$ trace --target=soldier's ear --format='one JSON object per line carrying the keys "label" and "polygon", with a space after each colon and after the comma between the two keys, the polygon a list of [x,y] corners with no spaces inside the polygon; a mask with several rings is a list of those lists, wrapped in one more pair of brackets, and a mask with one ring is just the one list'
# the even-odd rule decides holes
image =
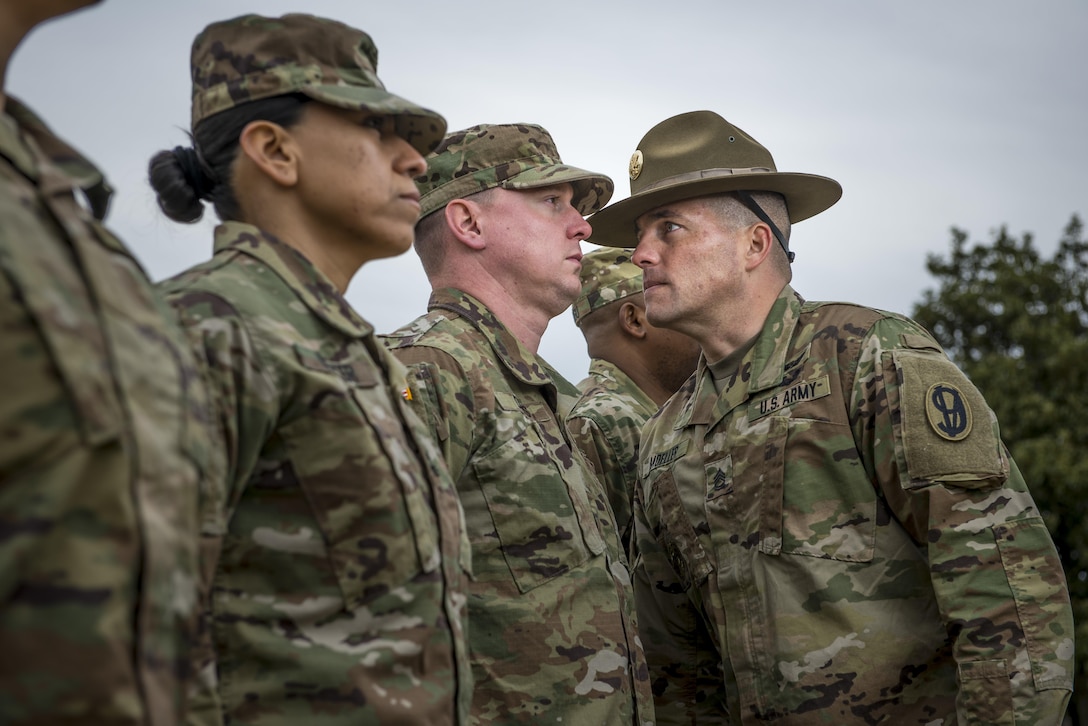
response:
{"label": "soldier's ear", "polygon": [[256,168],[275,184],[285,187],[294,186],[298,181],[299,147],[289,132],[278,124],[264,120],[257,120],[246,125],[240,134],[239,143],[242,154],[250,160]]}
{"label": "soldier's ear", "polygon": [[743,239],[748,243],[744,254],[745,270],[749,272],[754,270],[769,256],[777,242],[767,223],[759,222],[748,228],[746,235]]}
{"label": "soldier's ear", "polygon": [[470,200],[464,199],[456,199],[449,202],[444,209],[445,218],[447,226],[458,241],[475,250],[482,250],[487,246],[483,235],[480,205]]}
{"label": "soldier's ear", "polygon": [[642,307],[629,300],[624,300],[619,307],[618,316],[618,322],[621,330],[626,334],[638,339],[644,338],[647,333],[645,311]]}

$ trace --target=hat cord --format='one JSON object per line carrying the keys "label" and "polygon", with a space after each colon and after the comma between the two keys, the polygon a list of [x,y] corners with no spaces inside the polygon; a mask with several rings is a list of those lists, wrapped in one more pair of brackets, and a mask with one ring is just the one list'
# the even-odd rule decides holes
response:
{"label": "hat cord", "polygon": [[787,257],[788,261],[792,264],[795,258],[795,253],[789,250],[787,243],[779,229],[766,213],[760,206],[746,191],[735,191],[738,199],[745,206],[763,222],[767,224],[783,249]]}

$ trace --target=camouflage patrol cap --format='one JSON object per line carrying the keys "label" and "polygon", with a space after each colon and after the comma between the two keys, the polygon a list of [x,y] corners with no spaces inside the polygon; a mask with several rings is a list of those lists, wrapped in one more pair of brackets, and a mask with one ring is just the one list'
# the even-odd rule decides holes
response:
{"label": "camouflage patrol cap", "polygon": [[643,276],[641,268],[632,262],[633,249],[603,247],[587,253],[582,257],[581,279],[582,285],[580,295],[573,304],[572,311],[576,326],[588,314],[609,304],[634,294],[643,293]]}
{"label": "camouflage patrol cap", "polygon": [[421,194],[421,219],[452,201],[495,187],[516,190],[523,190],[570,182],[574,190],[573,205],[585,216],[599,209],[610,199],[614,186],[610,177],[563,164],[550,133],[538,125],[519,123],[506,125],[478,125],[447,135],[428,159],[428,171],[415,180]]}
{"label": "camouflage patrol cap", "polygon": [[338,22],[305,14],[288,14],[276,19],[250,14],[208,25],[194,40],[191,58],[192,90],[192,127],[211,116],[251,101],[299,92],[322,103],[349,110],[365,110],[395,117],[397,133],[424,155],[434,148],[445,133],[447,124],[442,116],[388,92],[376,74],[378,51],[369,34]]}

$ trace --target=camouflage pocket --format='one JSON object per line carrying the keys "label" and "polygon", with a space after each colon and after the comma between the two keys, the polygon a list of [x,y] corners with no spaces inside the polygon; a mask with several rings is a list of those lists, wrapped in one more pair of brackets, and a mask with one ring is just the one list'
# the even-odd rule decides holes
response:
{"label": "camouflage pocket", "polygon": [[1007,580],[1015,600],[1017,617],[1023,633],[1036,690],[1073,688],[1071,663],[1074,645],[1074,625],[1069,610],[1064,572],[1043,520],[1038,516],[994,526],[993,531]]}
{"label": "camouflage pocket", "polygon": [[[68,250],[61,244],[43,242],[7,245],[0,249],[0,274],[5,272],[15,300],[2,300],[11,310],[18,310],[18,302],[28,317],[20,319],[15,330],[5,329],[5,346],[20,366],[33,376],[19,382],[15,402],[6,402],[6,407],[18,406],[19,399],[27,399],[26,411],[43,410],[58,420],[52,423],[40,413],[27,417],[27,423],[43,428],[56,425],[71,429],[73,423],[62,416],[55,401],[30,402],[35,395],[56,395],[58,373],[65,398],[75,412],[78,435],[87,446],[98,446],[119,438],[123,428],[123,416],[115,387],[109,345],[86,282],[71,263]],[[21,228],[22,215],[7,215],[5,233],[10,239],[32,239],[32,234],[42,235],[39,227]]]}
{"label": "camouflage pocket", "polygon": [[586,492],[572,489],[572,485],[584,481],[578,471],[572,470],[576,462],[559,431],[547,436],[543,427],[558,423],[540,422],[511,395],[496,390],[495,420],[485,426],[496,433],[493,449],[472,462],[474,477],[479,483],[495,532],[494,538],[485,537],[479,532],[471,532],[477,556],[487,551],[476,546],[481,541],[495,540],[520,592],[524,593],[581,565],[605,549],[599,533],[590,529],[592,520]]}
{"label": "camouflage pocket", "polygon": [[781,554],[803,555],[847,562],[870,562],[874,556],[876,529],[877,499],[875,490],[865,471],[855,446],[851,429],[845,424],[798,418],[780,418],[781,426],[773,427],[765,448],[764,485],[767,506],[773,509],[764,511],[765,530],[770,530],[775,521],[780,522]]}
{"label": "camouflage pocket", "polygon": [[960,692],[957,702],[957,715],[963,718],[964,724],[985,724],[989,726],[1016,726],[1015,712],[1007,665],[1003,660],[990,660],[988,661],[967,661],[958,663],[958,676]]}
{"label": "camouflage pocket", "polygon": [[392,465],[392,472],[400,481],[406,509],[411,525],[423,572],[433,572],[440,564],[441,552],[439,546],[437,519],[426,493],[429,489],[429,481],[424,470],[424,465],[408,437],[401,419],[387,405],[398,405],[389,398],[390,392],[379,387],[368,388],[354,387],[351,394],[378,435],[378,441]]}
{"label": "camouflage pocket", "polygon": [[651,523],[652,535],[666,553],[669,563],[686,591],[704,582],[713,570],[709,557],[699,541],[698,536],[682,502],[672,471],[666,469],[649,484],[645,507],[647,522]]}
{"label": "camouflage pocket", "polygon": [[441,564],[436,520],[425,497],[426,475],[393,408],[392,393],[364,354],[329,365],[320,355],[295,347],[306,381],[298,386],[313,403],[307,414],[279,428],[291,455],[291,462],[324,539],[329,558],[349,609],[411,582],[421,572],[433,572]]}

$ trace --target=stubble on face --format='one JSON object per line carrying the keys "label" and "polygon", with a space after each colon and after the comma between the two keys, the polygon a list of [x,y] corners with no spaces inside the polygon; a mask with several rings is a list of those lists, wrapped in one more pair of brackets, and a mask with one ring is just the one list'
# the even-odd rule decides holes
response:
{"label": "stubble on face", "polygon": [[714,328],[723,308],[737,287],[738,263],[736,259],[736,231],[727,228],[707,198],[694,198],[671,203],[647,212],[638,219],[640,247],[647,246],[635,255],[643,268],[646,311],[651,324],[683,333],[696,339]]}
{"label": "stubble on face", "polygon": [[488,192],[487,208],[497,232],[489,237],[489,245],[497,245],[501,251],[494,259],[495,274],[503,281],[509,293],[524,305],[532,307],[552,317],[559,315],[576,299],[581,289],[580,275],[582,254],[580,240],[589,235],[589,226],[571,205],[572,189],[568,183],[553,186],[524,190],[493,189]]}

